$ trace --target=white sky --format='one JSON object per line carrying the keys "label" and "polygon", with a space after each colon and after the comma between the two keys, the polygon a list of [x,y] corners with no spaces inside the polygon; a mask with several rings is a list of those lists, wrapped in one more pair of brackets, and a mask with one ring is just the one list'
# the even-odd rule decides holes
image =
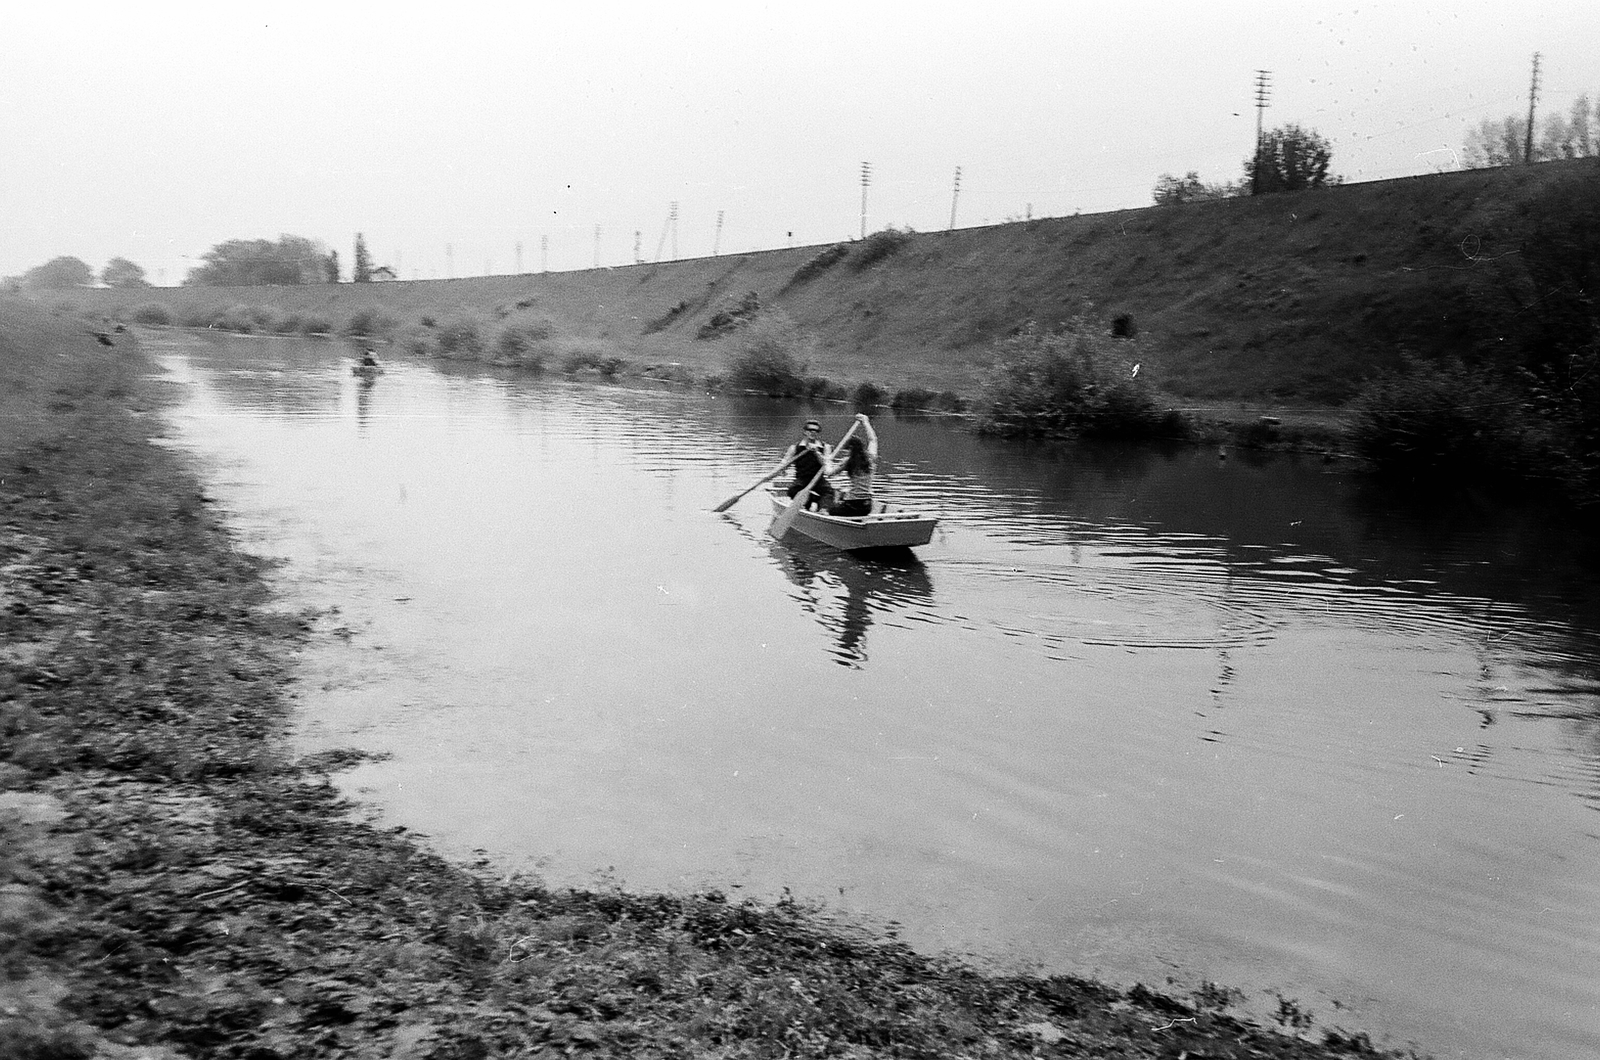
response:
{"label": "white sky", "polygon": [[0,43],[0,275],[15,275],[58,255],[76,255],[98,270],[113,255],[138,261],[154,282],[174,284],[217,242],[292,233],[326,242],[349,269],[355,232],[404,278],[515,272],[520,241],[523,270],[584,268],[605,265],[633,262],[673,256],[668,207],[678,202],[678,257],[819,243],[860,235],[862,162],[872,163],[865,224],[939,230],[949,226],[954,170],[961,166],[957,226],[1147,205],[1157,176],[1197,170],[1207,182],[1237,179],[1255,138],[1254,72],[1272,71],[1267,128],[1296,121],[1333,142],[1333,171],[1358,182],[1453,168],[1468,127],[1526,110],[1533,52],[1541,52],[1540,111],[1567,110],[1580,92],[1600,97],[1600,1],[1313,2],[1182,2],[759,2],[361,3],[151,3],[37,5],[7,13]]}

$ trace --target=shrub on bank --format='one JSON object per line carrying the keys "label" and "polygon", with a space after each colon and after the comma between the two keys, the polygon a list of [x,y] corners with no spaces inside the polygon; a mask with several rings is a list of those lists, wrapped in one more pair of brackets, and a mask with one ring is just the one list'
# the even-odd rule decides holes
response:
{"label": "shrub on bank", "polygon": [[1454,485],[1466,480],[1505,481],[1531,470],[1545,446],[1524,412],[1526,394],[1515,384],[1486,368],[1471,368],[1458,361],[1436,363],[1409,357],[1400,368],[1383,373],[1367,384],[1354,401],[1351,445],[1378,473],[1424,486]]}
{"label": "shrub on bank", "polygon": [[1145,382],[1138,377],[1133,359],[1121,351],[1127,343],[1116,343],[1081,317],[1049,332],[1030,322],[1017,334],[997,343],[997,362],[984,381],[976,410],[979,431],[1010,435],[1072,435],[1135,438],[1164,436],[1174,426],[1173,417],[1160,411]]}
{"label": "shrub on bank", "polygon": [[461,359],[472,360],[479,359],[486,348],[477,321],[464,317],[453,317],[438,325],[434,332],[433,340],[437,350],[437,355],[449,359]]}
{"label": "shrub on bank", "polygon": [[490,361],[496,365],[514,367],[537,372],[543,370],[550,352],[548,347],[549,327],[537,324],[511,324],[500,329],[492,343]]}
{"label": "shrub on bank", "polygon": [[328,319],[314,315],[308,315],[300,318],[299,332],[306,335],[331,335],[334,331],[334,326]]}
{"label": "shrub on bank", "polygon": [[910,242],[913,232],[909,228],[902,230],[889,226],[868,236],[861,244],[851,261],[851,268],[856,271],[861,271],[895,254]]}
{"label": "shrub on bank", "polygon": [[848,256],[850,247],[848,243],[837,243],[819,252],[800,266],[793,275],[785,287],[792,287],[811,281]]}
{"label": "shrub on bank", "polygon": [[758,317],[740,330],[735,354],[731,361],[726,383],[733,388],[754,391],[776,397],[797,397],[806,394],[805,359],[811,348],[810,342],[794,323],[780,313],[770,313]]}
{"label": "shrub on bank", "polygon": [[900,389],[891,397],[889,404],[892,409],[912,411],[923,411],[932,406],[939,394],[929,389],[918,387]]}
{"label": "shrub on bank", "polygon": [[341,331],[345,336],[360,337],[387,337],[392,333],[397,325],[397,321],[383,310],[373,307],[367,307],[358,310],[349,317]]}
{"label": "shrub on bank", "polygon": [[243,334],[251,334],[259,330],[261,323],[257,308],[242,304],[236,304],[221,311],[214,316],[211,325],[217,328]]}
{"label": "shrub on bank", "polygon": [[856,408],[864,410],[874,408],[882,404],[886,396],[885,389],[871,382],[863,382],[858,384],[851,394],[851,402]]}
{"label": "shrub on bank", "polygon": [[613,378],[627,365],[626,360],[620,357],[606,355],[590,350],[575,350],[567,354],[562,363],[562,370],[570,376],[586,372],[596,373],[606,378]]}
{"label": "shrub on bank", "polygon": [[807,376],[804,382],[804,397],[811,400],[826,401],[837,401],[844,400],[850,392],[842,385],[822,376]]}
{"label": "shrub on bank", "polygon": [[172,323],[172,315],[168,307],[159,303],[145,303],[135,308],[132,313],[131,318],[134,323],[151,326],[166,326]]}

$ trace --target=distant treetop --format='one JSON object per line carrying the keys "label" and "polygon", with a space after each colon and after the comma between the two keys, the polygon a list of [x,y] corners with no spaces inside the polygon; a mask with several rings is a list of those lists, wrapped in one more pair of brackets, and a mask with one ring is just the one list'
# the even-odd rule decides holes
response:
{"label": "distant treetop", "polygon": [[275,242],[262,239],[248,240],[232,240],[216,245],[202,257],[204,264],[191,270],[183,284],[190,286],[245,286],[319,284],[328,281],[331,255],[321,243],[306,238],[285,234]]}
{"label": "distant treetop", "polygon": [[1245,161],[1245,179],[1252,195],[1313,189],[1340,183],[1340,178],[1329,175],[1332,152],[1330,143],[1315,131],[1304,129],[1296,124],[1288,124],[1264,133],[1254,155]]}
{"label": "distant treetop", "polygon": [[93,285],[94,271],[78,257],[60,256],[30,270],[21,277],[22,287],[33,289],[61,289]]}

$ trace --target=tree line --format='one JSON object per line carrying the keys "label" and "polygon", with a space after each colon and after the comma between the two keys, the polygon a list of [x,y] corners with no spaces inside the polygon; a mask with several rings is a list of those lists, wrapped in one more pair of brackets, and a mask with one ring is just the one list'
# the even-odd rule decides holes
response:
{"label": "tree line", "polygon": [[[1319,133],[1290,123],[1264,134],[1254,153],[1245,159],[1240,180],[1209,183],[1201,180],[1197,171],[1190,170],[1181,178],[1163,172],[1151,192],[1155,205],[1171,205],[1243,196],[1321,188],[1342,183],[1342,178],[1330,174],[1332,147]],[[1528,118],[1516,115],[1482,121],[1467,131],[1459,161],[1464,168],[1482,168],[1600,156],[1600,102],[1585,94],[1579,96],[1566,113],[1550,113],[1537,123],[1537,135],[1530,140]]]}
{"label": "tree line", "polygon": [[1339,184],[1343,179],[1331,173],[1332,145],[1317,132],[1291,123],[1263,133],[1255,151],[1244,160],[1241,180],[1216,183],[1204,183],[1193,169],[1180,179],[1164,172],[1158,179],[1152,191],[1155,205],[1171,205],[1244,196],[1314,189]]}
{"label": "tree line", "polygon": [[[187,286],[256,286],[342,283],[338,252],[313,239],[285,234],[274,241],[263,239],[236,239],[217,244],[202,256],[201,264],[190,270],[182,282]],[[145,268],[124,257],[113,257],[99,273],[75,256],[60,256],[6,281],[3,286],[35,290],[66,289],[99,285],[114,288],[141,288],[150,286]],[[394,272],[375,266],[361,233],[356,233],[350,282],[370,282],[386,271],[391,277]]]}
{"label": "tree line", "polygon": [[1595,156],[1600,155],[1600,102],[1583,93],[1576,98],[1568,112],[1547,114],[1537,125],[1536,134],[1530,141],[1527,117],[1512,115],[1499,119],[1485,119],[1467,133],[1463,148],[1463,164],[1470,169]]}

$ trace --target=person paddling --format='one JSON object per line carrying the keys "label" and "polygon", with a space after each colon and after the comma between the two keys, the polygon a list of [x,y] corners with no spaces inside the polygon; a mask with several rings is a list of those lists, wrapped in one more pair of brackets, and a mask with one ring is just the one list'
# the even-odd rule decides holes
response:
{"label": "person paddling", "polygon": [[[823,468],[832,453],[831,448],[820,438],[821,425],[818,420],[808,419],[804,424],[802,437],[787,448],[779,465],[779,471],[786,464],[792,467],[795,476],[785,492],[792,498],[806,488]],[[813,489],[806,507],[827,509],[833,501],[833,489],[824,476]]]}
{"label": "person paddling", "polygon": [[828,474],[837,474],[842,471],[847,478],[847,484],[840,499],[826,508],[833,515],[844,517],[857,517],[871,515],[874,505],[873,476],[878,460],[879,449],[877,436],[867,415],[861,412],[856,418],[861,430],[860,435],[850,437],[840,449],[832,454],[828,467]]}

